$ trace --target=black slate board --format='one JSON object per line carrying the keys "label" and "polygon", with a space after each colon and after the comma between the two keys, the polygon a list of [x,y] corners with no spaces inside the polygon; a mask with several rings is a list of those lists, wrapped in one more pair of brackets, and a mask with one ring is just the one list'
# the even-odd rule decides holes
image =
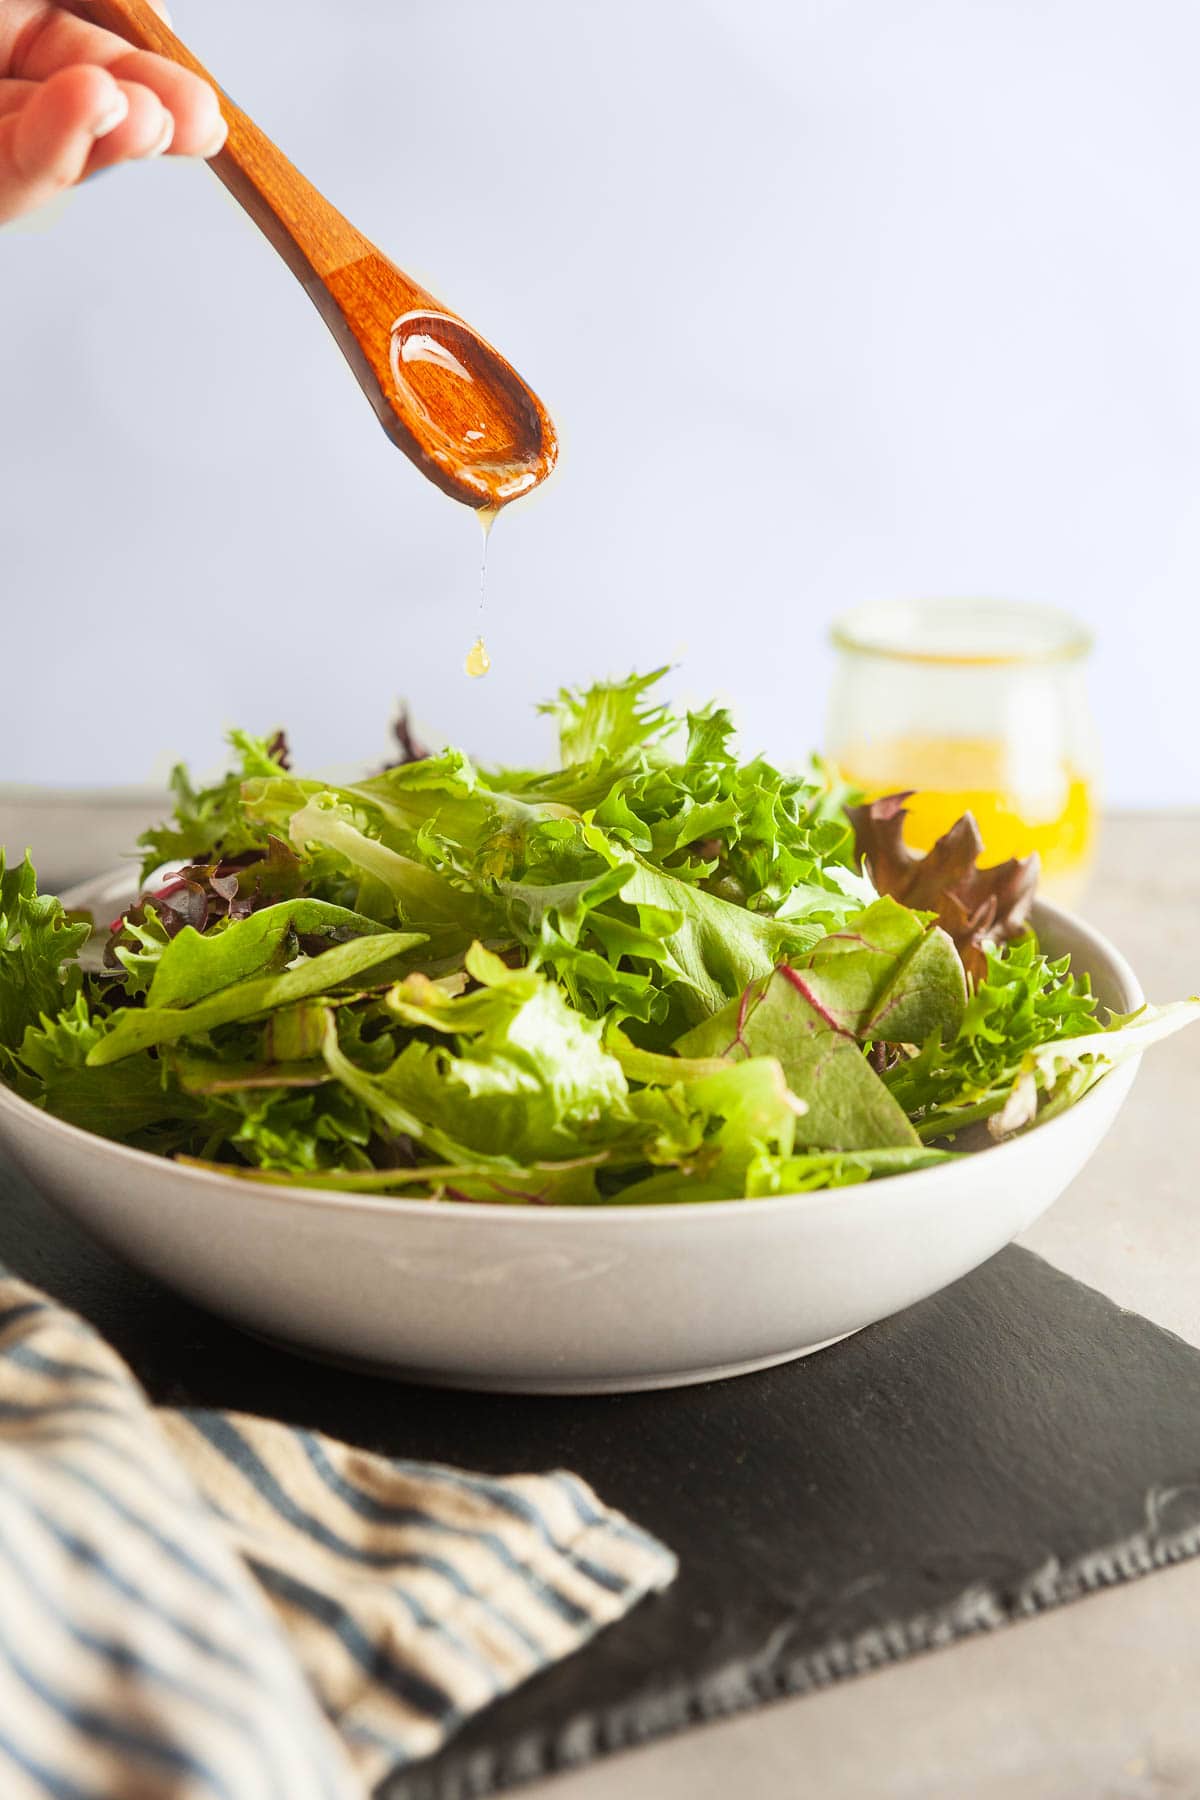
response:
{"label": "black slate board", "polygon": [[941,1295],[810,1360],[723,1384],[663,1394],[556,1400],[446,1394],[330,1370],[258,1344],[115,1263],[46,1209],[21,1178],[0,1166],[0,1260],[91,1316],[161,1401],[237,1407],[314,1426],[375,1449],[502,1472],[565,1465],[673,1546],[682,1560],[679,1581],[589,1647],[476,1719],[438,1757],[383,1784],[380,1800],[453,1800],[494,1791],[552,1769],[989,1628],[1200,1551],[1200,1352],[1018,1249],[1009,1249]]}

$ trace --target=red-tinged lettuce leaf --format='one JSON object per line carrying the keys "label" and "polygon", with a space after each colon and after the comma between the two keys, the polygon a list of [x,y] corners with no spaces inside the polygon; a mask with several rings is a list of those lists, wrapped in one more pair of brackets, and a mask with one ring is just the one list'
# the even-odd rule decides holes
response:
{"label": "red-tinged lettuce leaf", "polygon": [[802,976],[807,994],[836,1028],[862,1041],[921,1044],[934,1037],[946,1042],[961,1026],[967,999],[963,967],[951,939],[927,918],[885,896],[862,911],[837,932],[823,938],[809,955],[793,965]]}
{"label": "red-tinged lettuce leaf", "polygon": [[401,708],[392,725],[392,732],[399,754],[385,764],[381,773],[431,759],[431,753],[418,738],[412,724],[407,706]]}
{"label": "red-tinged lettuce leaf", "polygon": [[780,1065],[789,1088],[806,1106],[795,1126],[795,1146],[834,1150],[858,1150],[918,1144],[912,1125],[870,1065],[854,1036],[840,1029],[805,982],[805,972],[784,966],[749,986],[739,999],[678,1041],[677,1050],[686,1057],[774,1058]]}
{"label": "red-tinged lettuce leaf", "polygon": [[284,730],[278,729],[269,740],[266,747],[266,753],[271,762],[284,771],[290,771],[292,767],[291,753],[287,736]]}
{"label": "red-tinged lettuce leaf", "polygon": [[300,859],[278,838],[271,836],[262,850],[250,850],[212,862],[187,864],[154,889],[142,893],[136,906],[114,922],[105,960],[111,968],[123,963],[122,949],[130,949],[129,938],[151,913],[169,938],[187,926],[200,932],[224,919],[240,920],[269,905],[301,896],[306,883]]}
{"label": "red-tinged lettuce leaf", "polygon": [[985,944],[1013,941],[1027,930],[1040,864],[1036,854],[981,869],[977,861],[985,848],[975,820],[968,811],[922,857],[904,844],[903,829],[910,790],[846,809],[854,829],[858,854],[878,891],[918,910],[931,911],[956,945],[969,978],[978,983],[986,974]]}
{"label": "red-tinged lettuce leaf", "polygon": [[853,918],[842,931],[824,938],[807,956],[747,985],[740,997],[674,1046],[683,1057],[772,1055],[780,1061],[791,1090],[807,1104],[807,1115],[797,1124],[796,1143],[831,1150],[857,1150],[917,1144],[911,1124],[861,1052],[860,1041],[922,1042],[953,1037],[962,1022],[966,999],[962,967],[950,939],[927,919],[884,897]]}

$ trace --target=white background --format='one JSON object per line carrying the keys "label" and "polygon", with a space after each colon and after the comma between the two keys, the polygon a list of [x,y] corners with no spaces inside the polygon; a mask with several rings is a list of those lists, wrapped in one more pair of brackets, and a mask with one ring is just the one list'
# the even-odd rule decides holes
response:
{"label": "white background", "polygon": [[287,725],[306,764],[344,763],[377,753],[394,698],[406,693],[432,732],[489,756],[531,756],[549,740],[531,705],[561,684],[683,657],[682,693],[730,699],[756,745],[796,758],[821,734],[830,617],[865,598],[984,592],[1069,606],[1100,634],[1092,680],[1113,802],[1154,806],[1200,802],[1200,109],[1200,12],[1187,0],[606,0],[602,6],[534,0],[174,0],[178,30],[359,227],[494,340],[543,393],[563,432],[561,473],[494,533],[487,623],[494,673],[472,685],[460,665],[474,633],[479,530],[390,447],[309,303],[207,170],[159,163],[103,178],[40,225],[0,233],[0,780],[140,782],[178,753],[212,767],[226,724]]}

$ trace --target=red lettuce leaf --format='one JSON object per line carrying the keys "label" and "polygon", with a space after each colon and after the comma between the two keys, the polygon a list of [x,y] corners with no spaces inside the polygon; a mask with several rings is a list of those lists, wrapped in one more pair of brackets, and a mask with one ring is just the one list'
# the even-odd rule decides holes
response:
{"label": "red lettuce leaf", "polygon": [[933,912],[958,949],[968,976],[977,984],[986,974],[985,943],[1001,943],[1018,938],[1026,932],[1040,867],[1037,854],[982,868],[978,863],[985,846],[973,815],[968,811],[922,856],[904,843],[905,802],[913,795],[910,789],[846,809],[854,829],[859,859],[880,894],[891,896],[914,910]]}

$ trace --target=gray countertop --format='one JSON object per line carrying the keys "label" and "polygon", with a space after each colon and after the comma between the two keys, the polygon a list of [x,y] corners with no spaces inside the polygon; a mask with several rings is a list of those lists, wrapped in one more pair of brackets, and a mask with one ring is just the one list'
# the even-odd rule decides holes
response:
{"label": "gray countertop", "polygon": [[[1008,1800],[1180,1800],[1200,1793],[1200,1559],[1120,1586],[1017,1626],[671,1739],[524,1790],[550,1800],[747,1800],[804,1793],[830,1800]],[[1152,1052],[1108,1141],[1057,1206],[1022,1240],[1056,1265],[1200,1346],[1200,1202],[1195,1175],[1200,1138],[1200,1031],[1183,1034]],[[1154,1001],[1200,991],[1200,818],[1139,815],[1109,819],[1096,876],[1082,910],[1126,952]]]}

